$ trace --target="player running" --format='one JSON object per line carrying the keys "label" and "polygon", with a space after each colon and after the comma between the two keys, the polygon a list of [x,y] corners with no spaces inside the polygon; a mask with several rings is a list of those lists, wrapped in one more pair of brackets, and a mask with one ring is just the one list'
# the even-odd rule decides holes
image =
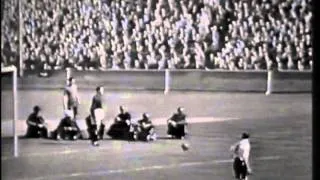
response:
{"label": "player running", "polygon": [[173,114],[173,115],[170,119],[169,118],[167,122],[168,126],[168,129],[167,134],[173,137],[181,139],[184,139],[185,136],[187,131],[186,127],[187,125],[186,118],[186,114],[182,111],[184,111],[184,108],[180,107],[177,109],[177,113]]}
{"label": "player running", "polygon": [[230,149],[233,153],[233,160],[234,158],[233,166],[234,174],[236,179],[242,180],[246,180],[248,179],[247,175],[250,174],[251,174],[251,170],[249,162],[250,150],[251,148],[249,138],[249,134],[247,133],[243,133],[241,139],[242,137],[242,139],[233,145],[232,145]]}
{"label": "player running", "polygon": [[45,123],[44,119],[41,115],[40,112],[41,110],[39,106],[35,106],[33,109],[33,113],[30,114],[26,122],[28,126],[26,135],[25,136],[25,137],[32,138],[36,138],[40,137],[47,138],[48,136],[47,124]]}
{"label": "player running", "polygon": [[[93,146],[99,146],[98,139],[103,139],[104,129],[105,125],[101,122],[104,118],[104,113],[102,100],[102,96],[104,93],[104,88],[100,86],[99,85],[96,89],[96,93],[92,99],[92,102],[90,110],[90,117],[91,121],[90,126],[91,127],[90,134],[90,138]],[[98,128],[99,126],[99,130],[98,132]]]}

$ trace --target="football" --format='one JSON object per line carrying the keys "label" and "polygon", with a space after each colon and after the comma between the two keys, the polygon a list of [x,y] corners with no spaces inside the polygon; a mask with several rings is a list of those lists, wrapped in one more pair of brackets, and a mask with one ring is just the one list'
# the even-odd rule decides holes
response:
{"label": "football", "polygon": [[182,143],[181,146],[182,150],[185,151],[189,150],[189,144],[187,143]]}

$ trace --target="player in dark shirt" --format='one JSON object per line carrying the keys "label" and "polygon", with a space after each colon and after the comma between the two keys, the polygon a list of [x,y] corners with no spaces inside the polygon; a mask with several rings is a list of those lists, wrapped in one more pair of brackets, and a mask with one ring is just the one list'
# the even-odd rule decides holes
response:
{"label": "player in dark shirt", "polygon": [[[90,110],[91,122],[91,130],[90,135],[92,143],[92,145],[97,146],[99,145],[98,140],[103,138],[104,130],[105,125],[101,122],[103,120],[104,116],[103,105],[102,100],[102,96],[104,92],[104,88],[100,86],[99,85],[96,89],[96,95],[93,97],[91,106]],[[98,129],[99,126],[99,131]]]}
{"label": "player in dark shirt", "polygon": [[131,117],[130,113],[126,111],[124,106],[120,106],[119,108],[120,112],[116,117],[114,121],[114,124],[112,124],[108,132],[108,135],[113,138],[128,139],[130,138],[130,134]]}
{"label": "player in dark shirt", "polygon": [[155,132],[155,127],[150,119],[150,118],[149,114],[143,112],[142,119],[138,121],[138,139],[146,141],[155,140],[157,139],[157,136]]}
{"label": "player in dark shirt", "polygon": [[173,116],[169,119],[168,120],[168,129],[167,133],[173,137],[178,138],[184,138],[184,137],[186,134],[186,126],[187,124],[186,119],[186,115],[182,112],[185,110],[181,107],[180,106],[177,110],[177,113],[173,114]]}
{"label": "player in dark shirt", "polygon": [[25,136],[26,137],[34,137],[34,138],[38,137],[42,137],[46,138],[48,137],[48,133],[47,126],[43,118],[40,114],[41,109],[40,108],[39,106],[35,106],[33,109],[33,113],[30,114],[26,122],[27,122],[28,128],[27,127],[27,132]]}

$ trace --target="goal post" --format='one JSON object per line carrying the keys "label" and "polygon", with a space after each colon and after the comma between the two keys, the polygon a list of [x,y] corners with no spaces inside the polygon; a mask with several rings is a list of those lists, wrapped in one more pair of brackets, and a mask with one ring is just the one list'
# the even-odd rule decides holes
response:
{"label": "goal post", "polygon": [[17,87],[17,68],[14,66],[9,66],[7,67],[1,67],[1,73],[12,73],[12,79],[13,103],[13,130],[14,144],[14,148],[13,153],[14,157],[18,157],[18,139],[17,130],[16,125],[17,127],[17,120],[18,106],[17,102],[18,98],[17,99],[18,94]]}
{"label": "goal post", "polygon": [[273,74],[274,74],[273,70],[268,70],[267,75],[267,89],[265,93],[266,95],[270,95],[272,93],[273,89]]}
{"label": "goal post", "polygon": [[165,78],[164,87],[165,85],[164,89],[164,93],[165,95],[169,93],[170,87],[170,72],[168,68],[166,69],[165,70]]}

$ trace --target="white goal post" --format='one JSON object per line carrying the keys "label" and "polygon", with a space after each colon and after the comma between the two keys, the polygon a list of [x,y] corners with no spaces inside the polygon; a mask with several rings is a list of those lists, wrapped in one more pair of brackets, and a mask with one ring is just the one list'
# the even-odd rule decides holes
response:
{"label": "white goal post", "polygon": [[165,78],[164,87],[165,85],[164,89],[164,93],[165,95],[169,93],[170,87],[170,73],[169,69],[165,69]]}
{"label": "white goal post", "polygon": [[266,95],[270,95],[272,93],[273,89],[273,72],[272,70],[268,70],[267,75],[267,89],[265,93]]}
{"label": "white goal post", "polygon": [[17,99],[18,94],[17,87],[17,68],[14,66],[9,66],[7,67],[1,67],[1,73],[12,73],[13,80],[12,85],[13,83],[13,90],[12,88],[13,94],[13,124],[12,128],[13,127],[14,145],[14,153],[13,151],[14,157],[18,157],[18,138],[16,125],[17,123],[18,104],[17,103],[18,97]]}

